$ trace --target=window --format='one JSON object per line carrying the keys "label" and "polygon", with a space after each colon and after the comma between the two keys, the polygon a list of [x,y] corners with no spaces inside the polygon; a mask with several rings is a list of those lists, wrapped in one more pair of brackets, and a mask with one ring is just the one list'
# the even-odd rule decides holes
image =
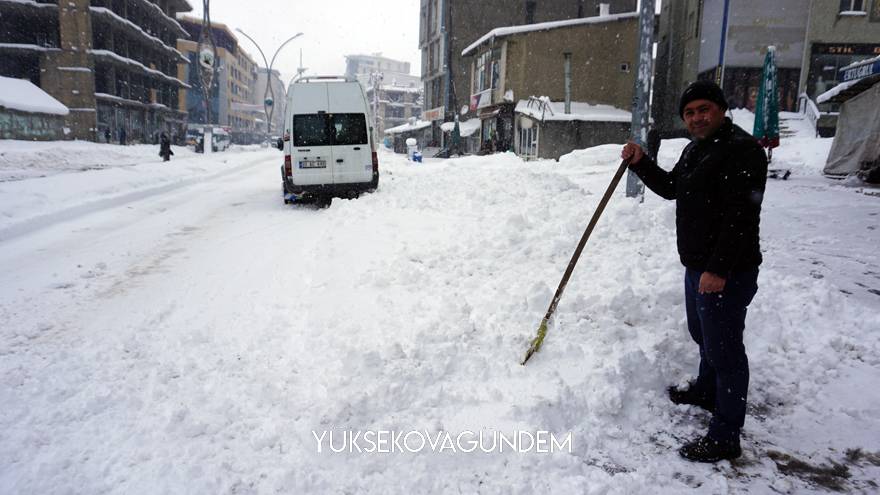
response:
{"label": "window", "polygon": [[525,24],[533,24],[535,21],[536,1],[527,1],[525,6],[526,10]]}
{"label": "window", "polygon": [[333,144],[338,145],[359,145],[368,143],[366,122],[364,114],[353,113],[351,114],[333,114],[329,117],[332,123],[333,139]]}
{"label": "window", "polygon": [[322,114],[307,114],[294,116],[294,146],[360,145],[368,143],[366,120],[364,114]]}
{"label": "window", "polygon": [[864,5],[864,0],[840,0],[839,13],[848,12],[865,12]]}
{"label": "window", "polygon": [[308,114],[304,115],[294,115],[294,146],[300,147],[309,146],[327,146],[331,145],[331,141],[326,114]]}

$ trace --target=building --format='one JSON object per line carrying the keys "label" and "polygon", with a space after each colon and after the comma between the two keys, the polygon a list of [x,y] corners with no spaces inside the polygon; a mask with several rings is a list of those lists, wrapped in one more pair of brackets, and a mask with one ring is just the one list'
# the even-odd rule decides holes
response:
{"label": "building", "polygon": [[406,124],[413,118],[419,119],[421,115],[421,89],[420,76],[410,75],[411,63],[383,57],[379,54],[372,55],[346,55],[346,77],[357,79],[364,87],[371,105],[376,135],[381,136],[385,130]]}
{"label": "building", "polygon": [[51,141],[64,139],[65,117],[70,113],[67,107],[35,85],[30,80],[4,77],[0,76],[0,139],[33,140]]}
{"label": "building", "polygon": [[421,115],[421,104],[422,90],[419,76],[391,73],[376,77],[369,81],[366,90],[366,95],[371,107],[375,122],[376,134],[381,136],[386,129],[395,127],[408,123],[411,118],[420,119]]}
{"label": "building", "polygon": [[423,119],[433,121],[433,139],[438,146],[442,138],[440,124],[444,121],[452,121],[455,113],[464,105],[468,105],[470,83],[468,72],[469,62],[462,59],[461,52],[481,36],[499,26],[511,26],[594,16],[600,13],[600,3],[610,4],[610,13],[635,12],[637,0],[552,0],[512,2],[507,0],[420,0],[420,29],[419,46],[422,52],[421,78],[424,88]]}
{"label": "building", "polygon": [[178,95],[189,86],[177,77],[177,64],[189,62],[175,48],[177,38],[188,35],[175,19],[177,13],[193,10],[186,0],[165,0],[157,1],[69,0],[60,2],[34,1],[0,1],[0,14],[4,27],[0,34],[0,76],[27,79],[67,107],[70,111],[65,117],[66,137],[72,139],[103,140],[107,134],[116,140],[123,129],[129,141],[154,142],[160,132],[183,135],[186,119],[185,110],[178,105]]}
{"label": "building", "polygon": [[407,62],[396,60],[381,56],[381,54],[374,54],[372,55],[352,55],[346,56],[346,67],[345,76],[358,79],[361,84],[367,87],[369,83],[371,75],[375,73],[380,73],[385,75],[394,74],[410,75],[411,63]]}
{"label": "building", "polygon": [[[758,0],[663,0],[659,27],[653,114],[660,131],[671,133],[684,131],[678,113],[678,100],[681,93],[690,83],[704,78],[721,82],[732,108],[747,108],[753,111],[761,77],[762,66],[768,45],[776,46],[781,111],[795,111],[798,106],[799,95],[805,91],[811,99],[836,83],[837,69],[854,61],[880,52],[880,13],[867,11],[869,1],[874,11],[880,11],[877,0],[780,0],[770,3]],[[722,38],[726,6],[727,10],[726,38]]]}
{"label": "building", "polygon": [[461,52],[470,65],[469,105],[465,117],[481,119],[481,142],[484,149],[495,151],[514,150],[525,156],[556,158],[575,149],[611,142],[625,142],[629,134],[639,39],[639,14],[635,12],[611,15],[604,12],[600,16],[492,29]]}
{"label": "building", "polygon": [[[258,74],[256,61],[240,47],[237,38],[227,26],[220,23],[212,22],[212,32],[217,52],[213,85],[210,94],[211,116],[212,124],[226,127],[234,144],[248,144],[263,141],[266,129],[266,116],[262,102],[254,104],[256,91],[261,99],[263,92],[258,90]],[[197,59],[198,51],[198,42],[202,27],[202,20],[184,16],[178,20],[189,35],[189,39],[178,39],[178,48],[190,62],[179,66],[180,78],[186,80],[192,88],[185,96],[185,104],[189,114],[189,122],[195,124],[206,124],[206,112]]]}
{"label": "building", "polygon": [[[802,58],[799,89],[813,101],[821,94],[841,82],[841,68],[860,61],[880,55],[880,0],[841,0],[837,2],[810,0],[810,12],[806,35],[806,43]],[[817,123],[817,129],[822,136],[832,136],[836,127],[836,115],[841,103],[835,99],[819,105],[822,114]]]}

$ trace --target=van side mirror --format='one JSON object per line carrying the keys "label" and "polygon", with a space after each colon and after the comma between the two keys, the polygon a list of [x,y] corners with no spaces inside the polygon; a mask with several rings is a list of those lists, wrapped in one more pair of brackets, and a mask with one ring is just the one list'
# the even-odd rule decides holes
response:
{"label": "van side mirror", "polygon": [[276,145],[277,149],[282,150],[284,149],[284,142],[282,138],[279,138],[276,143]]}

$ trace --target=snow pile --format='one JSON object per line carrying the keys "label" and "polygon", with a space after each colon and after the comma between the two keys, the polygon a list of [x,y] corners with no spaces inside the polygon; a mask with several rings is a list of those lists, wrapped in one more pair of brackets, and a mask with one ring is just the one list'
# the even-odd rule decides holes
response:
{"label": "snow pile", "polygon": [[50,114],[63,116],[69,114],[69,109],[63,104],[28,80],[0,76],[0,107],[24,112]]}
{"label": "snow pile", "polygon": [[[158,145],[135,145],[125,146],[102,144],[85,141],[61,141],[39,142],[8,140],[0,140],[0,182],[53,175],[61,173],[119,167],[126,167],[153,162],[161,162]],[[173,146],[175,158],[186,158],[195,155],[189,148]]]}
{"label": "snow pile", "polygon": [[570,106],[570,113],[565,114],[565,103],[560,101],[554,102],[547,97],[541,97],[540,99],[526,100],[521,100],[516,104],[515,112],[526,115],[539,120],[548,121],[584,121],[617,122],[631,123],[632,116],[630,112],[622,110],[610,105],[571,101]]}
{"label": "snow pile", "polygon": [[[877,198],[812,175],[768,182],[761,232],[766,259],[747,321],[746,341],[752,374],[742,461],[698,466],[681,460],[674,449],[705,430],[707,413],[669,403],[664,389],[696,372],[697,352],[685,329],[681,268],[676,258],[674,204],[648,192],[642,204],[616,191],[575,270],[543,348],[526,367],[518,365],[585,226],[619,162],[619,144],[578,151],[555,161],[524,162],[510,153],[410,165],[403,156],[382,152],[380,188],[356,200],[337,200],[328,208],[281,205],[277,152],[212,156],[230,159],[225,176],[204,171],[190,186],[97,210],[2,241],[0,252],[0,377],[0,491],[11,493],[557,493],[813,493],[832,489],[870,492],[880,476],[880,397],[871,391],[880,377],[880,260],[876,248]],[[572,451],[549,453],[423,451],[415,453],[318,452],[315,432],[377,432],[543,431],[572,436]],[[127,175],[159,176],[160,164],[63,175],[70,188],[84,194],[95,188],[69,179],[87,176],[111,189],[125,190]],[[60,209],[71,198],[47,195],[49,178],[3,184],[2,199],[39,194]],[[663,141],[658,161],[668,169],[688,141]]]}

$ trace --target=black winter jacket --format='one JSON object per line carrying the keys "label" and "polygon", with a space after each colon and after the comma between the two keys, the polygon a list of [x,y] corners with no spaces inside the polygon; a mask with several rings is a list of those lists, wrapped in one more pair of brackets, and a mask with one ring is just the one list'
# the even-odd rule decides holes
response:
{"label": "black winter jacket", "polygon": [[649,188],[663,198],[676,200],[676,221],[678,250],[682,264],[691,269],[710,272],[726,278],[733,272],[757,268],[762,260],[759,244],[759,226],[761,205],[766,182],[767,160],[763,149],[753,137],[727,119],[713,137],[688,144],[674,168],[668,172],[662,169],[647,155],[639,162],[629,166]]}

